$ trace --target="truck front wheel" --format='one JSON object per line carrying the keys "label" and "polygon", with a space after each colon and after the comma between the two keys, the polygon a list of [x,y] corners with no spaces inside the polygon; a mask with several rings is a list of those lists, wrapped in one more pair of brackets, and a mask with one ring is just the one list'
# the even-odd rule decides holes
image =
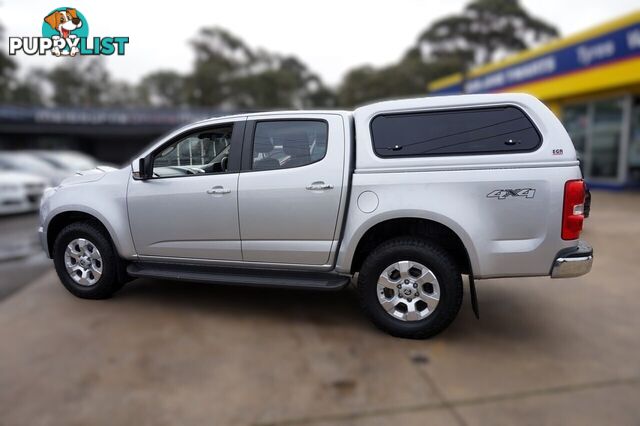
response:
{"label": "truck front wheel", "polygon": [[119,260],[108,237],[99,229],[90,222],[79,222],[70,224],[63,229],[56,238],[54,245],[53,258],[56,271],[62,283],[71,293],[80,298],[95,299],[103,299],[108,298],[114,293],[121,288],[123,284],[117,280],[117,268]]}
{"label": "truck front wheel", "polygon": [[359,273],[358,284],[359,299],[364,310],[376,326],[394,336],[409,338],[427,338],[444,330],[455,318],[461,306],[463,291],[461,273],[454,260],[445,250],[425,239],[409,237],[402,237],[382,243],[366,258]]}

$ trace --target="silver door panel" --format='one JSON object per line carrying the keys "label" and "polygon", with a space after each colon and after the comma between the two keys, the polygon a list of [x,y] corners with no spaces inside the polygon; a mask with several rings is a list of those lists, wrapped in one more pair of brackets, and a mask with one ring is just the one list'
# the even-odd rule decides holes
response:
{"label": "silver door panel", "polygon": [[240,241],[210,241],[188,240],[180,240],[178,241],[163,241],[151,244],[148,248],[148,255],[161,256],[167,256],[171,257],[172,253],[181,257],[188,258],[202,258],[222,260],[236,260],[239,258],[237,254],[241,252],[241,246]]}
{"label": "silver door panel", "polygon": [[[337,226],[344,186],[345,132],[342,115],[332,114],[296,114],[294,119],[320,119],[328,122],[328,140],[326,156],[321,160],[305,166],[275,170],[242,172],[240,176],[238,202],[244,262],[296,263],[321,266],[329,262],[332,243],[336,238]],[[285,115],[264,116],[257,120],[292,119]]]}
{"label": "silver door panel", "polygon": [[250,259],[254,262],[284,263],[299,264],[316,264],[319,259],[324,259],[324,264],[329,262],[328,256],[333,241],[283,240],[268,240],[264,241],[243,241],[242,246],[244,260]]}
{"label": "silver door panel", "polygon": [[[128,205],[132,234],[138,255],[227,260],[242,260],[241,256],[237,208],[237,173],[230,173],[156,179],[150,179],[146,181],[131,180],[128,195]],[[229,191],[227,192],[211,191],[217,186]]]}

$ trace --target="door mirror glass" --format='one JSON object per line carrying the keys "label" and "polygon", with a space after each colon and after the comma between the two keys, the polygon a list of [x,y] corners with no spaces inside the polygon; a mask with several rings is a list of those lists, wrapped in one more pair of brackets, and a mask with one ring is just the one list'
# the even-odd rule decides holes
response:
{"label": "door mirror glass", "polygon": [[145,174],[145,163],[144,158],[140,158],[139,160],[138,171],[138,176],[143,180],[147,178],[147,177]]}
{"label": "door mirror glass", "polygon": [[141,180],[146,180],[152,177],[152,173],[150,170],[149,164],[150,158],[148,157],[144,157],[139,159],[138,160],[138,171],[133,174],[133,178]]}

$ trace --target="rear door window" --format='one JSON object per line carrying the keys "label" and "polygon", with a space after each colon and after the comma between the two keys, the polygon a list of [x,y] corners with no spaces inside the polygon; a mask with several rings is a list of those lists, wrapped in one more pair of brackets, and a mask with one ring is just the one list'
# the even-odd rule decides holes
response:
{"label": "rear door window", "polygon": [[252,170],[260,171],[291,168],[305,166],[321,160],[325,156],[327,149],[328,125],[325,121],[313,120],[279,120],[260,122],[256,123],[253,147]]}
{"label": "rear door window", "polygon": [[498,107],[400,114],[379,115],[372,120],[371,129],[374,151],[379,157],[399,157],[485,154],[527,152],[536,150],[541,145],[541,136],[529,118],[518,108],[510,106]]}

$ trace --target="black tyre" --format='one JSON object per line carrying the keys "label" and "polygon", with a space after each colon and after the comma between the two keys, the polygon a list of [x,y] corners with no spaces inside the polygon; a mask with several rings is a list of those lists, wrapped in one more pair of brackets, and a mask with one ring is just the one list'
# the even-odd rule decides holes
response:
{"label": "black tyre", "polygon": [[118,270],[121,261],[115,252],[110,240],[101,229],[90,222],[78,222],[66,226],[58,235],[54,243],[53,252],[54,264],[59,278],[68,291],[80,298],[95,299],[102,299],[109,298],[122,287],[123,282],[118,279]]}
{"label": "black tyre", "polygon": [[409,237],[401,237],[381,244],[366,258],[359,272],[358,285],[359,299],[364,310],[376,326],[394,336],[418,339],[436,335],[450,325],[455,318],[461,306],[463,294],[461,273],[452,257],[439,246],[425,239]]}

